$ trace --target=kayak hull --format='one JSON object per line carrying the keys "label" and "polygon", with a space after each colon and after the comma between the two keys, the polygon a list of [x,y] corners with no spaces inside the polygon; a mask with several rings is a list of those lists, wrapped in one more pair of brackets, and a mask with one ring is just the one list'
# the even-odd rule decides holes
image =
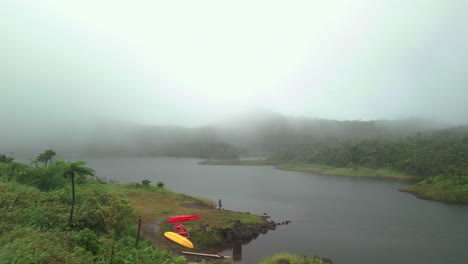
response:
{"label": "kayak hull", "polygon": [[190,220],[192,220],[200,218],[200,215],[181,215],[177,216],[173,216],[171,217],[166,221],[169,223],[182,222]]}
{"label": "kayak hull", "polygon": [[180,245],[188,248],[193,249],[194,247],[192,242],[186,238],[176,233],[172,232],[165,232],[164,235],[166,238]]}
{"label": "kayak hull", "polygon": [[190,237],[189,233],[188,233],[186,228],[181,224],[175,224],[173,228],[174,232],[184,237],[189,238],[190,238]]}

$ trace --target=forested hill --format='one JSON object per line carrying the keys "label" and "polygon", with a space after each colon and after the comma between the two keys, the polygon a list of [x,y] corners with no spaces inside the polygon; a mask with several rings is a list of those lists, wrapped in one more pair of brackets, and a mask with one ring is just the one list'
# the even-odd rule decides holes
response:
{"label": "forested hill", "polygon": [[419,131],[441,128],[443,124],[415,118],[398,120],[358,121],[342,121],[319,119],[295,118],[273,113],[263,114],[242,115],[224,122],[202,127],[191,128],[172,126],[144,126],[128,123],[119,123],[115,122],[100,124],[92,134],[84,151],[89,154],[104,155],[142,155],[188,157],[211,158],[235,158],[241,155],[271,154],[297,144],[308,144],[333,140],[358,140],[382,138],[395,138],[415,135]]}
{"label": "forested hill", "polygon": [[359,120],[347,121],[342,121],[322,119],[288,117],[280,114],[271,113],[248,116],[241,116],[212,127],[219,139],[248,149],[250,153],[270,153],[279,151],[291,145],[302,144],[307,144],[332,140],[357,140],[383,138],[397,138],[401,137],[412,136],[421,131],[436,130],[449,127],[450,125],[439,121],[411,118],[395,120],[379,120],[363,121]]}
{"label": "forested hill", "polygon": [[298,162],[322,164],[337,167],[355,167],[359,166],[377,168],[389,168],[415,176],[422,177],[436,176],[440,175],[449,177],[454,176],[468,175],[468,125],[448,129],[434,130],[423,132],[418,132],[411,136],[391,138],[380,138],[358,140],[346,139],[331,139],[304,144],[294,144],[276,152],[271,158],[278,161],[294,163]]}
{"label": "forested hill", "polygon": [[190,128],[178,126],[157,126],[141,125],[129,122],[108,121],[79,126],[70,127],[66,130],[49,130],[38,134],[43,135],[33,140],[22,138],[20,133],[13,133],[11,137],[4,142],[0,141],[0,147],[4,153],[16,152],[15,154],[25,153],[26,157],[34,156],[43,149],[53,149],[67,156],[75,155],[98,156],[163,156],[229,159],[247,155],[268,155],[285,150],[297,145],[317,144],[323,142],[350,140],[387,140],[414,136],[419,132],[439,130],[449,125],[438,122],[414,118],[397,120],[353,121],[343,121],[290,117],[274,113],[244,114],[233,118],[226,118],[225,121],[201,127]]}

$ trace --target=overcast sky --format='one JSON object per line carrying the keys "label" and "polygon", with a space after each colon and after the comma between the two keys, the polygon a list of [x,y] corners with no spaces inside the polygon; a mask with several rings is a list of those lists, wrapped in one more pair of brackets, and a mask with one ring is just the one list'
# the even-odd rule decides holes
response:
{"label": "overcast sky", "polygon": [[324,1],[118,1],[75,1],[51,0],[37,1],[5,0],[0,2],[0,118],[8,123],[26,126],[94,119],[116,119],[148,124],[172,124],[196,126],[216,121],[236,113],[258,109],[275,111],[288,115],[337,119],[364,119],[395,118],[415,116],[463,122],[468,122],[468,0],[410,0],[380,1],[376,0]]}

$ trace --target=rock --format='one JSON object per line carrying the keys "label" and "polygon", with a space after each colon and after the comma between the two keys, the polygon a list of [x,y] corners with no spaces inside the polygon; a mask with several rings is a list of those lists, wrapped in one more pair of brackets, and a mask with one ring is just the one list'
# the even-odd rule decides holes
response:
{"label": "rock", "polygon": [[268,226],[270,230],[275,230],[276,228],[276,224],[273,220],[269,222]]}
{"label": "rock", "polygon": [[269,228],[270,227],[262,225],[259,231],[260,233],[264,234],[268,232]]}
{"label": "rock", "polygon": [[280,259],[279,261],[278,259],[278,264],[290,264],[290,262],[288,260],[284,259]]}

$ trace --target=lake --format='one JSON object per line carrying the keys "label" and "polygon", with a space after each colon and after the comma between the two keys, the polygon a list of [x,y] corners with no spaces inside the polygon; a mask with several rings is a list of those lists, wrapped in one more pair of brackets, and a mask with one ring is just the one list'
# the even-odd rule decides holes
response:
{"label": "lake", "polygon": [[[168,189],[194,196],[202,196],[215,200],[222,199],[223,207],[232,210],[259,214],[268,213],[274,221],[292,220],[291,224],[278,226],[276,230],[260,236],[248,244],[242,246],[242,263],[254,263],[277,252],[286,252],[327,257],[339,264],[402,264],[406,263],[443,264],[468,263],[468,206],[442,203],[418,199],[412,195],[397,190],[408,183],[392,180],[330,176],[307,173],[282,171],[270,166],[218,166],[198,165],[199,159],[171,158],[81,158],[88,161],[88,165],[96,170],[98,176],[114,179],[120,182],[139,182],[147,178],[154,184],[162,180]],[[225,254],[232,254],[229,249]]]}

